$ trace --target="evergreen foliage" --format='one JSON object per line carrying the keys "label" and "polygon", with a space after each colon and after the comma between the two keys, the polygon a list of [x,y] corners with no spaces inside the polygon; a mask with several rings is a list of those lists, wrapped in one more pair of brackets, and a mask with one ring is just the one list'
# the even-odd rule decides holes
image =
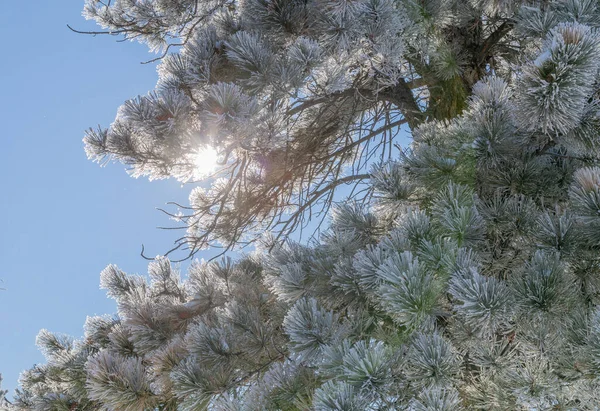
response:
{"label": "evergreen foliage", "polygon": [[[88,156],[99,162],[115,160],[128,164],[131,174],[152,179],[173,177],[183,182],[210,180],[211,185],[193,189],[189,204],[168,212],[188,229],[174,248],[187,250],[189,256],[208,246],[222,245],[227,249],[255,241],[257,232],[271,230],[280,239],[318,217],[323,219],[332,204],[335,191],[344,185],[365,183],[371,164],[398,156],[393,144],[402,130],[414,129],[427,120],[451,120],[465,109],[474,84],[492,73],[530,90],[511,101],[526,113],[522,126],[533,132],[539,128],[550,134],[574,132],[591,144],[590,130],[595,125],[594,111],[585,100],[594,91],[597,12],[595,1],[559,1],[524,7],[521,1],[395,0],[252,0],[86,1],[84,16],[97,22],[109,33],[140,41],[161,54],[157,90],[124,103],[110,128],[90,129],[84,139]],[[220,166],[211,176],[199,175],[196,163],[207,147],[217,149]],[[436,162],[442,179],[455,165],[437,149],[423,155]],[[589,127],[575,132],[585,115]],[[354,194],[356,200],[369,199],[371,193]],[[499,116],[498,127],[509,127]],[[472,169],[460,158],[458,166]]]}
{"label": "evergreen foliage", "polygon": [[1,388],[2,376],[0,373],[0,407],[8,407],[9,404],[5,397],[8,392],[7,390],[2,390]]}
{"label": "evergreen foliage", "polygon": [[[80,341],[42,330],[37,341],[48,362],[22,373],[21,388],[9,409],[20,410],[448,410],[598,410],[600,402],[600,170],[599,124],[600,6],[593,0],[566,0],[528,4],[516,1],[401,1],[313,2],[248,0],[243,2],[121,1],[108,4],[88,0],[86,13],[111,30],[148,43],[153,48],[168,48],[168,36],[183,37],[182,51],[164,57],[158,93],[125,104],[111,129],[87,135],[90,155],[111,156],[129,163],[135,175],[189,177],[196,136],[226,152],[224,166],[242,162],[244,173],[217,182],[207,193],[191,195],[196,220],[187,220],[193,230],[238,242],[226,229],[245,230],[295,204],[301,212],[313,204],[311,198],[345,179],[329,169],[353,162],[371,167],[365,201],[346,202],[334,208],[330,226],[317,242],[307,245],[265,236],[256,251],[236,261],[194,262],[183,279],[165,256],[150,263],[147,277],[127,274],[111,264],[101,273],[101,285],[117,303],[117,316],[89,317]],[[411,147],[388,161],[366,161],[370,149],[355,152],[372,137],[386,145],[391,137],[380,130],[393,125],[398,117],[410,124],[413,140]],[[223,203],[208,229],[202,209],[212,198]],[[276,187],[288,201],[271,204],[261,189]],[[293,174],[306,160],[316,168]],[[259,192],[265,208],[252,208]],[[283,163],[259,162],[269,156]]]}

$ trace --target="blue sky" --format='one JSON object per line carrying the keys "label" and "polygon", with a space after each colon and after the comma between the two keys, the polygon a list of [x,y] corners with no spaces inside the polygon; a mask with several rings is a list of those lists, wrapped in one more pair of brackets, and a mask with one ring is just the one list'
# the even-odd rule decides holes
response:
{"label": "blue sky", "polygon": [[0,75],[3,84],[0,94],[0,119],[2,126],[0,142],[0,278],[5,291],[0,291],[0,371],[4,378],[3,386],[13,391],[20,371],[44,360],[35,345],[35,337],[41,328],[81,337],[86,316],[115,312],[115,305],[98,286],[100,271],[111,262],[128,272],[145,273],[147,262],[139,256],[142,242],[152,256],[169,249],[174,239],[173,233],[155,229],[170,222],[156,208],[171,200],[186,203],[189,187],[182,188],[174,181],[151,182],[129,178],[121,164],[112,164],[102,168],[86,159],[81,141],[85,129],[98,124],[105,126],[113,121],[117,108],[127,99],[151,90],[157,79],[155,66],[139,64],[152,57],[144,46],[136,43],[117,43],[115,37],[78,35],[69,31],[66,24],[85,30],[97,29],[93,22],[87,22],[80,16],[84,0],[63,0],[46,2],[5,1],[0,12],[0,34],[3,41],[3,54]]}

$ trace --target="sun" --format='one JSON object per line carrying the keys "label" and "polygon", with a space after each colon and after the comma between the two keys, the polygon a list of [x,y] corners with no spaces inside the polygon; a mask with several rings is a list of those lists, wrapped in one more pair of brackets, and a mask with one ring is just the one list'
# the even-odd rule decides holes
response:
{"label": "sun", "polygon": [[210,147],[206,147],[197,151],[194,155],[194,163],[195,167],[194,174],[196,178],[201,178],[206,176],[212,173],[217,167],[218,157],[218,153],[214,148]]}

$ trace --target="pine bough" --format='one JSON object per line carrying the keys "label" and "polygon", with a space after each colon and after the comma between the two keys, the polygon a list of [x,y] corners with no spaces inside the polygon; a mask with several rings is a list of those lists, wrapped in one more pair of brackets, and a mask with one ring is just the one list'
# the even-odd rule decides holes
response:
{"label": "pine bough", "polygon": [[[410,4],[421,11],[419,24],[410,24],[411,9],[394,2],[373,1],[331,2],[316,26],[320,43],[300,35],[313,3],[248,1],[245,21],[235,14],[237,4],[206,2],[201,7],[231,8],[233,15],[219,14],[221,23],[184,46],[186,52],[167,58],[162,69],[182,74],[162,77],[179,86],[183,80],[202,82],[213,74],[203,63],[209,54],[246,70],[247,76],[236,85],[220,80],[199,93],[167,100],[168,93],[126,105],[110,132],[87,141],[125,153],[125,146],[111,146],[159,129],[139,127],[161,107],[177,107],[166,133],[188,130],[189,99],[200,98],[212,122],[205,123],[239,137],[250,146],[266,132],[242,138],[248,123],[265,126],[291,120],[267,114],[262,92],[283,93],[273,85],[306,81],[297,73],[281,79],[280,57],[262,42],[271,31],[284,40],[280,25],[299,36],[293,44],[281,42],[303,74],[313,69],[327,74],[303,84],[318,86],[332,102],[362,70],[350,57],[342,70],[332,47],[354,51],[365,20],[348,27],[357,12],[366,19],[368,6],[390,8],[389,20],[381,20],[384,41],[368,54],[374,73],[387,73],[379,86],[385,95],[405,73],[387,51],[423,69],[449,92],[452,79],[480,66],[449,59],[459,50],[431,39],[468,21],[468,10],[477,10],[500,34],[513,33],[497,52],[504,65],[487,59],[462,108],[446,119],[425,106],[412,130],[413,144],[396,159],[375,164],[369,172],[369,202],[348,202],[334,209],[330,226],[317,244],[307,245],[265,237],[259,249],[238,261],[193,262],[184,281],[166,257],[150,263],[148,277],[129,275],[112,265],[101,273],[101,285],[117,303],[118,315],[88,318],[82,340],[42,331],[37,340],[48,361],[22,373],[20,390],[9,409],[62,410],[433,410],[596,410],[600,403],[600,200],[598,73],[600,62],[600,14],[595,1],[576,0],[550,2],[524,7],[513,1],[428,1]],[[112,27],[134,21],[131,33],[158,47],[180,17],[196,20],[198,1],[118,1],[107,7],[89,1],[87,12]],[[145,174],[163,161],[153,145],[144,164],[131,160],[136,174]],[[223,26],[233,31],[223,54],[219,54]],[[400,41],[385,25],[404,23]],[[148,13],[143,23],[122,11]],[[328,119],[339,116],[328,109],[315,111]],[[174,141],[156,136],[162,150]],[[174,149],[187,154],[189,147],[175,143]],[[256,31],[233,30],[251,24]],[[418,60],[429,52],[438,59]],[[434,87],[423,89],[434,99]]]}

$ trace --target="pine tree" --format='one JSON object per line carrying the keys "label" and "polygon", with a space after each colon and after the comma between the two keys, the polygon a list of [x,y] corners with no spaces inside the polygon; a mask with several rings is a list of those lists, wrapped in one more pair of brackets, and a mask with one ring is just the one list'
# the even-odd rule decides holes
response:
{"label": "pine tree", "polygon": [[[165,256],[149,264],[148,276],[128,275],[112,264],[101,273],[101,285],[117,303],[118,315],[88,318],[82,340],[42,331],[37,340],[48,361],[23,373],[13,410],[309,410],[597,410],[600,403],[600,159],[598,87],[600,10],[593,0],[568,0],[525,5],[518,1],[328,2],[260,2],[233,3],[173,1],[118,1],[106,6],[90,1],[85,11],[111,30],[169,50],[168,36],[184,38],[181,52],[164,57],[158,93],[126,104],[110,129],[87,136],[89,150],[128,162],[137,175],[190,177],[193,134],[230,153],[224,166],[245,158],[248,174],[219,181],[203,199],[237,196],[234,184],[265,185],[274,172],[256,158],[280,149],[294,154],[281,167],[310,160],[317,168],[330,161],[343,167],[353,161],[369,167],[367,196],[334,206],[329,227],[314,245],[280,240],[276,235],[262,238],[257,250],[237,261],[193,262],[184,279]],[[393,136],[378,130],[399,121],[410,125],[412,145],[388,161],[369,161],[368,150],[354,151],[371,139],[388,144]],[[297,174],[271,183],[282,193],[306,204],[344,178],[319,168],[314,175],[325,176],[308,187]],[[257,210],[222,200],[235,230],[253,228],[241,220]],[[239,241],[218,226],[201,226],[204,216],[189,225],[226,240]],[[303,49],[306,65],[288,64],[298,50]],[[275,216],[291,203],[266,204]],[[201,214],[201,201],[192,195],[194,212]],[[411,91],[392,102],[400,86]],[[303,73],[302,81],[288,72],[295,67]],[[416,107],[413,111],[404,98],[410,96]],[[326,157],[343,149],[344,157]],[[264,133],[272,123],[276,134]]]}
{"label": "pine tree", "polygon": [[7,399],[6,398],[7,393],[8,395],[8,391],[6,390],[2,390],[1,386],[2,380],[2,376],[0,373],[0,407],[8,407],[9,403]]}
{"label": "pine tree", "polygon": [[[128,165],[133,176],[147,176],[151,179],[172,177],[186,183],[207,177],[198,175],[197,159],[210,147],[217,150],[220,164],[209,187],[195,188],[190,195],[190,204],[167,212],[187,226],[187,234],[176,241],[176,248],[189,250],[191,256],[204,247],[219,245],[227,249],[254,241],[258,232],[273,231],[280,239],[318,217],[324,217],[341,186],[367,182],[371,163],[396,157],[397,135],[428,120],[450,120],[463,111],[474,83],[493,72],[507,79],[525,74],[519,72],[538,56],[541,44],[559,21],[576,21],[593,28],[597,12],[593,1],[557,2],[524,8],[515,0],[359,0],[355,1],[335,0],[203,0],[103,1],[87,0],[83,15],[98,22],[108,33],[143,42],[159,54],[159,80],[155,91],[127,102],[119,109],[115,122],[106,129],[90,129],[84,139],[88,156],[99,162],[118,160]],[[572,107],[553,102],[552,119],[545,119],[546,105],[539,101],[522,103],[540,107],[539,119],[531,117],[534,123],[546,121],[547,132],[566,131],[564,122],[578,122],[583,106]],[[572,85],[575,100],[586,94],[593,68],[581,64],[578,86]],[[539,93],[552,93],[539,83],[553,71],[549,66],[547,74],[531,73],[530,86],[540,88]],[[371,194],[358,188],[355,200],[368,199]]]}

